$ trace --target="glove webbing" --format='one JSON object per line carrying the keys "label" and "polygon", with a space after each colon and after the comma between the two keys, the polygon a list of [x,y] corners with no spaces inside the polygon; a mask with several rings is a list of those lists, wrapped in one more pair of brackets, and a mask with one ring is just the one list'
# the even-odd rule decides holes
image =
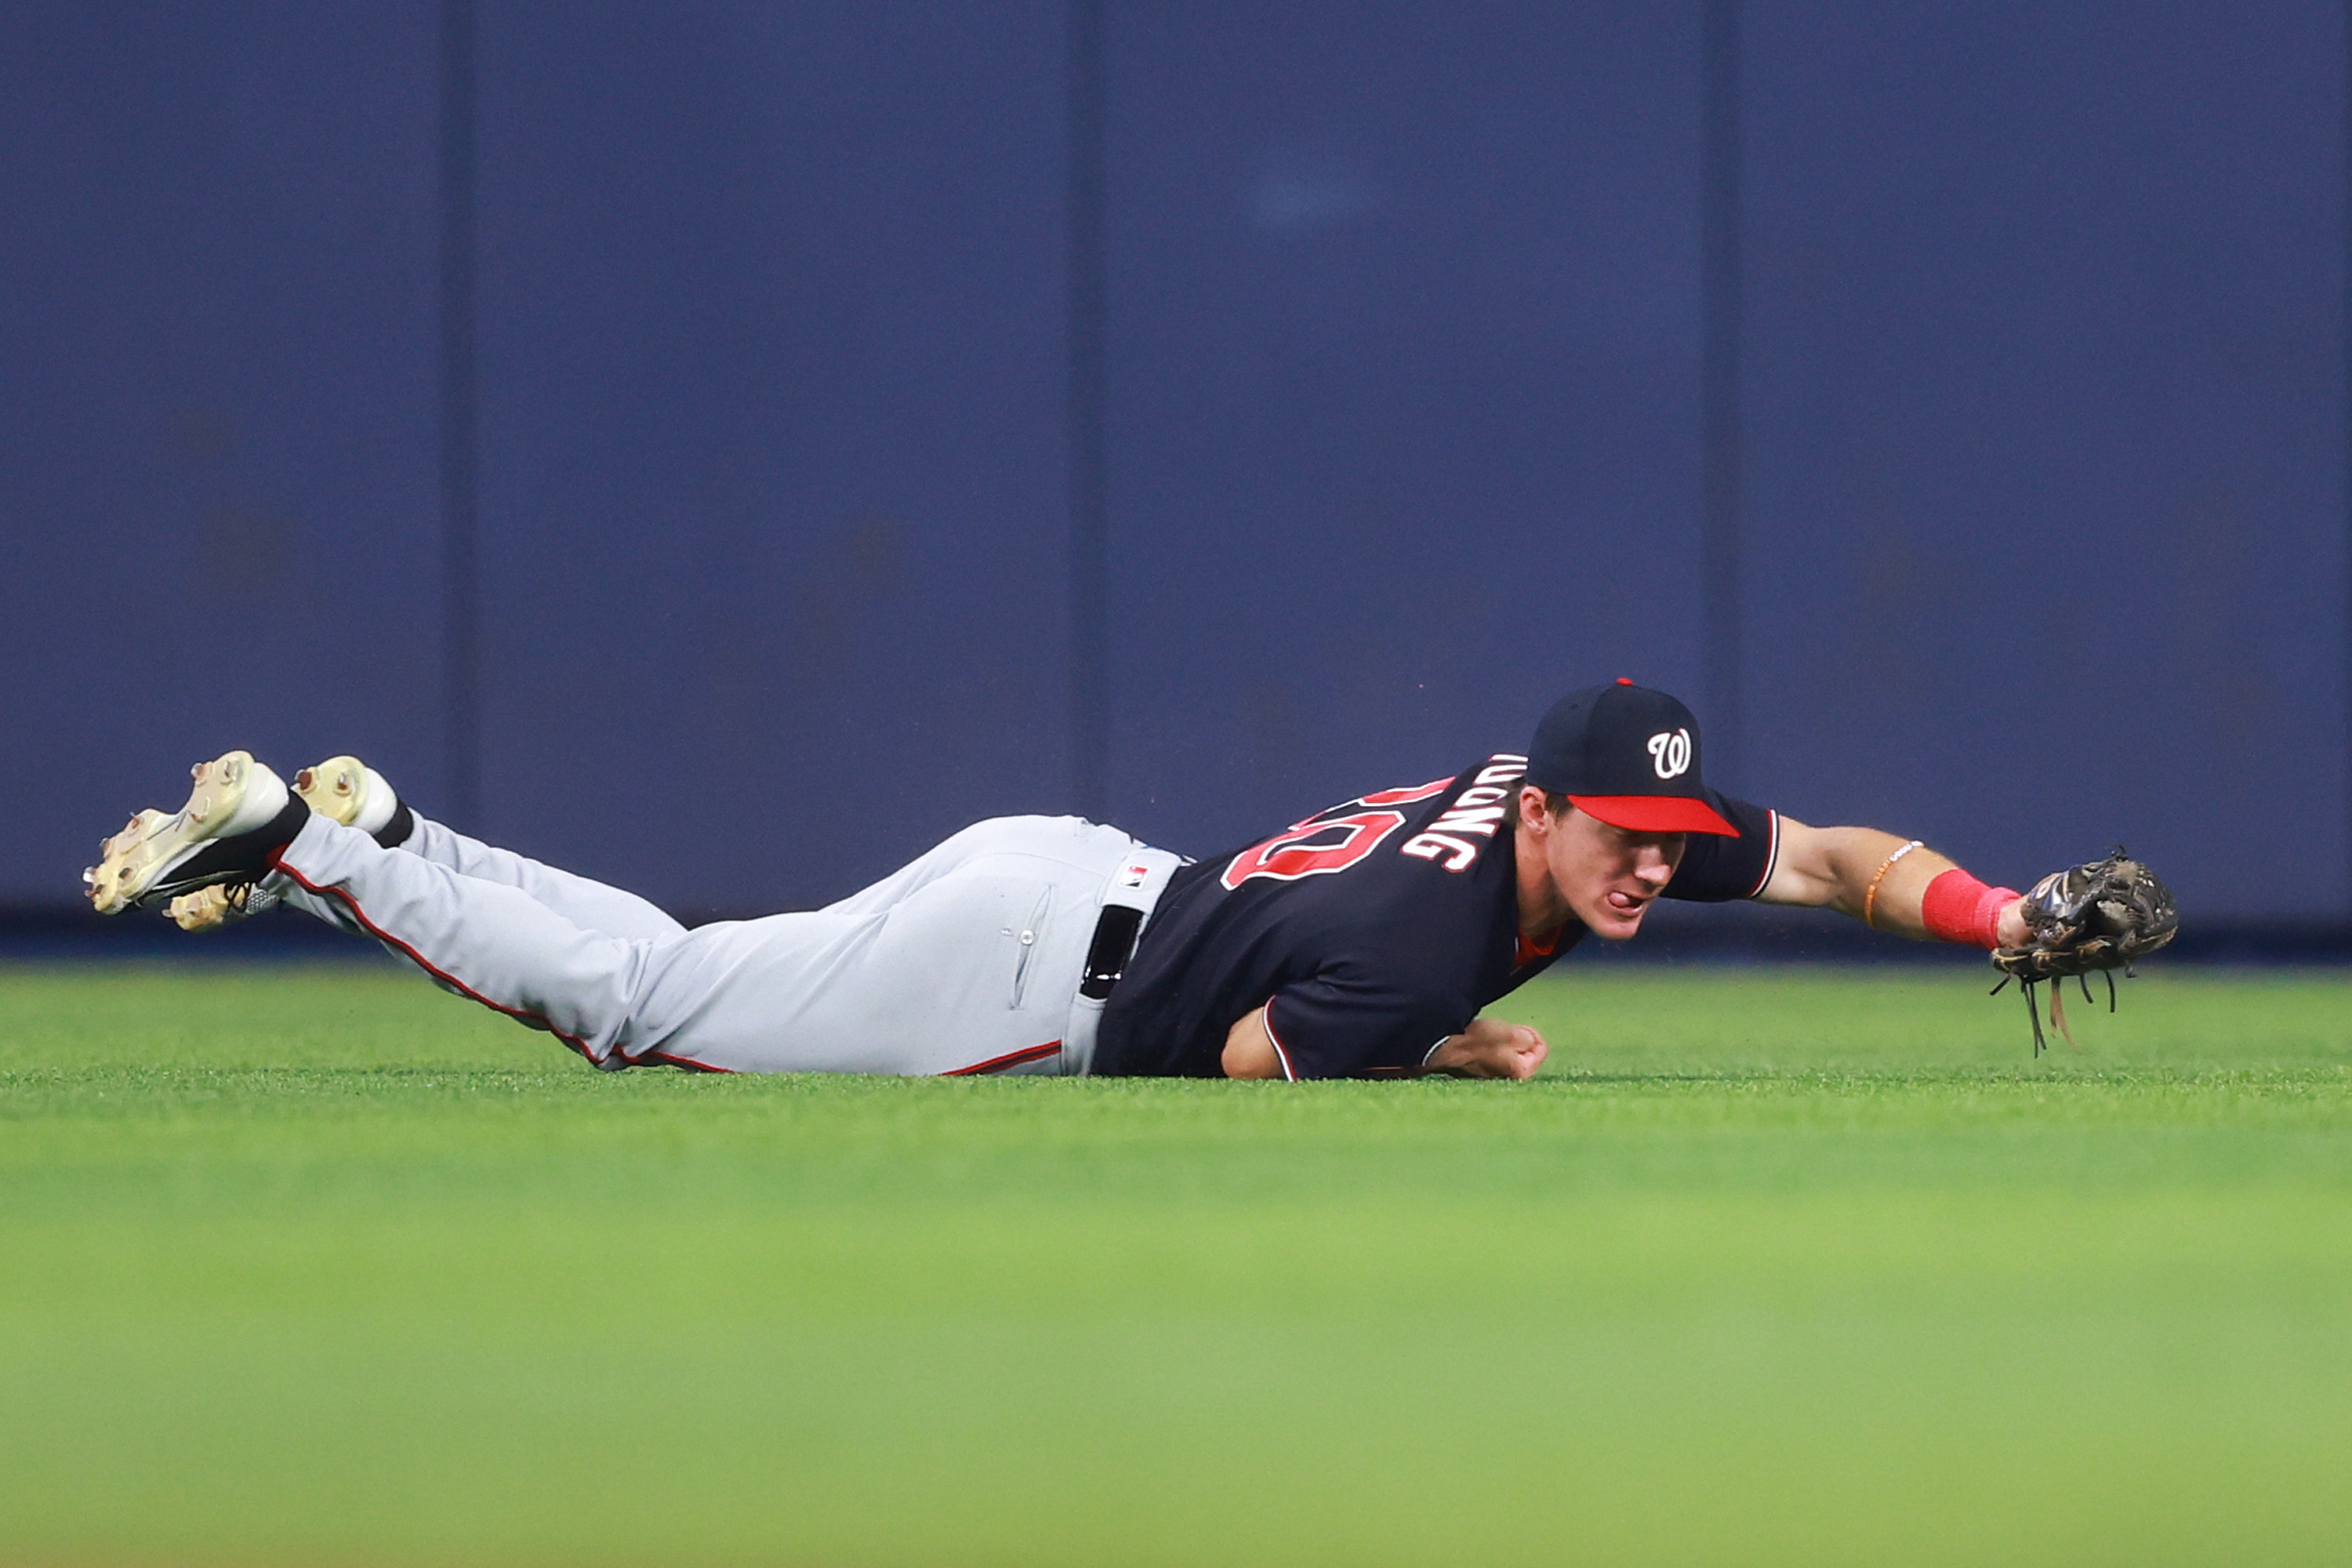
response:
{"label": "glove webbing", "polygon": [[[2033,1034],[2033,1056],[2038,1059],[2047,1047],[2033,991],[2040,980],[2005,974],[1988,994],[1996,995],[2014,979],[2018,980],[2027,1005]],[[2050,1020],[2073,1049],[2080,1049],[2066,1023],[2063,1005],[2063,976],[2051,977]],[[2102,970],[2110,992],[2110,1014],[2116,1011],[2116,989],[2113,969]],[[2075,975],[2087,1005],[2095,1001],[2088,988],[2086,975]],[[2136,977],[2132,965],[2125,968],[2126,978]]]}

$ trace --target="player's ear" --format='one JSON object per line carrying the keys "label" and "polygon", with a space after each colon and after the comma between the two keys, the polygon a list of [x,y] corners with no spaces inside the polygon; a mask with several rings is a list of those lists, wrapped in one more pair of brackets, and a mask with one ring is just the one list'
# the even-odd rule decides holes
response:
{"label": "player's ear", "polygon": [[1546,793],[1535,784],[1521,784],[1517,801],[1518,818],[1539,835],[1549,831],[1554,823]]}

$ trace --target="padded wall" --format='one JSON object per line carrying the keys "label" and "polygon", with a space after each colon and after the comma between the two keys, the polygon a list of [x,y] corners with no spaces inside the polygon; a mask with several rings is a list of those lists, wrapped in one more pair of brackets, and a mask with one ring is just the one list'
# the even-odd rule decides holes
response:
{"label": "padded wall", "polygon": [[1606,5],[1114,5],[1110,58],[1110,319],[1115,816],[1180,850],[1210,853],[1364,790],[1438,776],[1495,749],[1515,749],[1562,684],[1626,674],[1685,688],[1696,676],[1697,140],[1696,16]]}
{"label": "padded wall", "polygon": [[980,816],[1061,807],[1066,778],[1063,17],[1057,5],[487,5],[481,60],[487,832],[693,912],[820,901],[845,893]]}
{"label": "padded wall", "polygon": [[311,6],[231,0],[205,6],[20,6],[11,14],[0,79],[0,900],[69,901],[100,839],[141,805],[178,805],[190,762],[239,743],[280,759],[353,747],[429,773],[439,769],[435,194],[430,13],[415,6]]}
{"label": "padded wall", "polygon": [[1753,787],[1805,816],[1885,822],[1948,845],[1988,875],[2014,879],[2098,853],[2117,837],[2166,870],[2188,910],[2252,916],[2336,915],[2346,908],[2344,73],[2341,7],[2185,3],[1918,6],[1814,1],[1751,7],[1745,53],[1749,670]]}
{"label": "padded wall", "polygon": [[[1810,818],[1883,822],[2013,879],[2122,838],[2168,868],[2197,913],[2338,917],[2346,910],[2345,37],[2332,5],[1780,3],[1742,6],[1746,685],[1739,789]],[[478,3],[484,832],[705,914],[830,899],[978,816],[1069,804],[1066,7]],[[1108,3],[1107,27],[1110,816],[1172,847],[1206,854],[1362,788],[1427,778],[1520,737],[1559,689],[1623,673],[1702,697],[1698,613],[1699,8]],[[135,805],[175,799],[189,761],[244,742],[285,765],[358,749],[432,808],[447,788],[442,748],[434,7],[20,6],[0,68],[0,901],[64,901],[97,839]]]}

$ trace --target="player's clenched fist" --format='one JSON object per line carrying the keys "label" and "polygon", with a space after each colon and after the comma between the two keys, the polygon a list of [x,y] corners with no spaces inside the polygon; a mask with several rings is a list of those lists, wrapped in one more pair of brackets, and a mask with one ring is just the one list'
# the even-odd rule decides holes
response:
{"label": "player's clenched fist", "polygon": [[1534,1027],[1483,1017],[1473,1021],[1465,1032],[1450,1037],[1432,1053],[1427,1065],[1431,1070],[1468,1078],[1525,1079],[1533,1076],[1548,1057],[1549,1044]]}

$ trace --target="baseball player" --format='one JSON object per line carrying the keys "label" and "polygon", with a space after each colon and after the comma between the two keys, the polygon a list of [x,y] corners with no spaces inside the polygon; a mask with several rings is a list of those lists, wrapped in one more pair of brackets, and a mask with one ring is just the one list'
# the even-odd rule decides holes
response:
{"label": "baseball player", "polygon": [[[1675,698],[1622,681],[1570,693],[1542,717],[1527,753],[1493,753],[1445,779],[1360,795],[1232,853],[1195,862],[1077,817],[1000,817],[969,826],[885,880],[824,909],[686,929],[643,899],[469,838],[415,813],[375,771],[346,756],[301,772],[292,788],[243,751],[200,764],[185,807],[136,816],[84,879],[100,913],[165,901],[180,924],[196,930],[282,903],[384,944],[444,987],[546,1031],[604,1070],[653,1063],[718,1071],[1095,1074],[1301,1079],[1430,1074],[1525,1079],[1549,1053],[1538,1031],[1480,1015],[1585,938],[1631,939],[1657,897],[1832,908],[1885,931],[2032,954],[2081,942],[2083,868],[2045,879],[2031,899],[1982,882],[1916,841],[1863,827],[1816,828],[1706,787],[1698,723]],[[2090,963],[2124,962],[2168,938],[2169,900]],[[2038,962],[2027,979],[2080,971]]]}

